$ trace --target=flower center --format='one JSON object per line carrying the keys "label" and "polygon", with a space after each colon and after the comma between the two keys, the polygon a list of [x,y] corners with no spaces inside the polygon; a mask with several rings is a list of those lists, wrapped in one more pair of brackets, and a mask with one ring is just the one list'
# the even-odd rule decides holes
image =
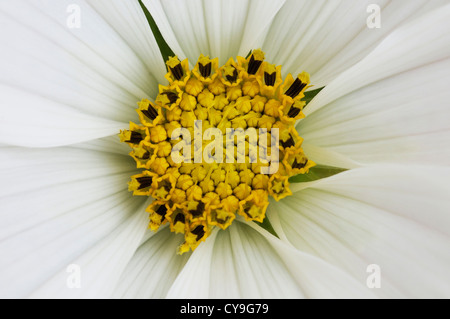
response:
{"label": "flower center", "polygon": [[315,164],[306,158],[301,147],[302,139],[294,128],[295,122],[305,116],[302,112],[305,102],[301,100],[309,84],[309,75],[303,72],[295,79],[289,74],[283,83],[281,76],[281,67],[266,63],[262,50],[254,50],[247,58],[237,57],[237,61],[230,58],[223,67],[218,67],[218,60],[201,55],[194,68],[190,71],[187,59],[181,62],[177,57],[172,57],[166,62],[169,72],[165,75],[170,85],[159,87],[159,94],[153,103],[145,99],[140,102],[137,110],[141,124],[130,123],[130,129],[121,131],[120,139],[132,148],[131,155],[143,172],[131,177],[129,189],[134,195],[151,196],[154,200],[147,210],[150,214],[149,228],[155,231],[162,225],[168,223],[172,232],[184,234],[185,242],[177,249],[180,254],[194,249],[209,236],[214,227],[228,228],[239,213],[248,221],[263,222],[270,195],[277,201],[291,194],[288,177],[306,173]]}

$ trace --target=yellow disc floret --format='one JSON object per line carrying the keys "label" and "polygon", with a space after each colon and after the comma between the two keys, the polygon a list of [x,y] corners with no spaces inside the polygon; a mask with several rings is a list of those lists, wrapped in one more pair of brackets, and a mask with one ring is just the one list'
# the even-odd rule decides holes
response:
{"label": "yellow disc floret", "polygon": [[310,83],[309,73],[303,72],[295,78],[289,74],[283,83],[281,76],[281,67],[265,62],[265,54],[260,50],[255,50],[246,58],[229,59],[224,66],[219,67],[217,58],[201,55],[194,68],[190,71],[188,61],[172,57],[166,63],[168,85],[159,85],[159,93],[153,102],[145,98],[137,104],[140,124],[130,123],[130,129],[121,131],[119,135],[121,141],[133,148],[130,154],[142,172],[131,177],[128,187],[134,195],[154,197],[154,201],[147,209],[149,216],[149,228],[155,232],[166,223],[172,232],[183,234],[185,240],[178,248],[179,254],[193,250],[210,235],[215,226],[226,230],[239,214],[247,221],[263,222],[271,195],[277,201],[292,194],[289,185],[289,177],[299,174],[305,174],[315,164],[306,157],[301,147],[302,139],[294,127],[296,121],[303,118],[304,94]]}

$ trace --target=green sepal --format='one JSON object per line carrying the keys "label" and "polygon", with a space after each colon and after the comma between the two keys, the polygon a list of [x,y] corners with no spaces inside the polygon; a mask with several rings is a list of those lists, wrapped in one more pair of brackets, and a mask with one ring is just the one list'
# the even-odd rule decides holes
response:
{"label": "green sepal", "polygon": [[321,165],[317,165],[309,169],[309,172],[306,174],[301,174],[291,177],[289,180],[290,183],[296,183],[309,182],[313,181],[332,176],[338,174],[347,170],[347,169]]}
{"label": "green sepal", "polygon": [[273,228],[273,227],[270,222],[267,216],[266,216],[263,221],[262,223],[258,222],[255,221],[255,223],[276,237],[278,237],[278,236]]}
{"label": "green sepal", "polygon": [[159,48],[164,61],[165,62],[171,57],[175,56],[175,54],[164,39],[156,23],[148,10],[141,0],[139,0],[139,2],[144,13],[146,17],[152,32],[154,36]]}
{"label": "green sepal", "polygon": [[309,103],[324,87],[321,88],[305,92],[305,97],[301,99],[301,100],[306,102],[305,108]]}

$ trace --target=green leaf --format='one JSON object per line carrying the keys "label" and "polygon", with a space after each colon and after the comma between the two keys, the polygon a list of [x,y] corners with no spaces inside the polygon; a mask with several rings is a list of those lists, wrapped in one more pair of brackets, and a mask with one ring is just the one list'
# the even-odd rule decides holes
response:
{"label": "green leaf", "polygon": [[318,165],[309,169],[309,172],[306,174],[301,174],[294,176],[289,179],[289,182],[293,183],[297,183],[308,182],[317,180],[335,175],[340,173],[346,171],[346,169],[333,167],[329,166]]}
{"label": "green leaf", "polygon": [[305,109],[309,103],[324,87],[321,88],[305,92],[305,96],[302,100],[302,101],[306,101]]}
{"label": "green leaf", "polygon": [[270,233],[276,237],[278,237],[278,236],[272,226],[269,220],[266,215],[262,223],[258,222],[255,221],[255,223],[259,225],[261,227],[266,230]]}
{"label": "green leaf", "polygon": [[170,56],[175,56],[174,52],[172,50],[164,39],[162,35],[153,18],[150,13],[142,2],[141,0],[138,0],[144,13],[146,17],[152,32],[155,38],[160,50],[162,56],[164,61],[168,60]]}

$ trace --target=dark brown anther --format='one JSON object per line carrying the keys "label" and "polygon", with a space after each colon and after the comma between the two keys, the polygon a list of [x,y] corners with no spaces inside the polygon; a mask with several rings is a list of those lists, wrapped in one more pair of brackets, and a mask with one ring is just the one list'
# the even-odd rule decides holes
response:
{"label": "dark brown anther", "polygon": [[149,152],[145,152],[141,158],[141,159],[146,160],[150,158],[150,153]]}
{"label": "dark brown anther", "polygon": [[295,160],[294,158],[294,161],[292,165],[292,168],[295,169],[301,169],[305,167],[308,161],[309,160],[304,160],[306,161],[302,163],[298,163],[296,158]]}
{"label": "dark brown anther", "polygon": [[253,54],[252,55],[250,58],[250,61],[249,61],[247,73],[251,75],[257,74],[256,73],[261,65],[263,61],[257,60],[255,60]]}
{"label": "dark brown anther", "polygon": [[132,131],[131,134],[130,139],[127,141],[126,142],[135,144],[139,144],[143,139],[143,138],[140,132]]}
{"label": "dark brown anther", "polygon": [[173,67],[174,68],[169,67],[173,75],[176,80],[180,80],[182,79],[184,74],[183,69],[180,63]]}
{"label": "dark brown anther", "polygon": [[152,177],[148,176],[146,176],[142,177],[136,178],[137,181],[140,185],[138,189],[138,190],[146,188],[151,186],[152,182]]}
{"label": "dark brown anther", "polygon": [[164,92],[160,94],[165,95],[168,97],[169,101],[171,104],[175,103],[178,99],[178,95],[175,93],[170,91],[166,91],[168,92]]}
{"label": "dark brown anther", "polygon": [[288,117],[293,118],[294,118],[299,114],[301,110],[300,109],[295,107],[291,107],[291,108],[288,113]]}
{"label": "dark brown anther", "polygon": [[244,208],[244,212],[249,218],[253,218],[253,217],[249,212],[252,207],[253,206],[246,206],[248,207]]}
{"label": "dark brown anther", "polygon": [[292,136],[290,136],[290,138],[285,141],[281,141],[281,146],[282,144],[283,148],[288,148],[294,146],[295,146],[295,142]]}
{"label": "dark brown anther", "polygon": [[158,112],[150,105],[148,108],[148,110],[142,110],[141,112],[147,117],[152,120],[155,120],[158,115]]}
{"label": "dark brown anther", "polygon": [[301,81],[301,80],[297,78],[290,87],[285,93],[285,95],[289,96],[292,98],[294,98],[299,95],[301,91],[305,88],[307,84],[302,82]]}
{"label": "dark brown anther", "polygon": [[164,218],[167,212],[167,207],[165,205],[161,205],[155,212],[159,215],[163,217]]}
{"label": "dark brown anther", "polygon": [[236,69],[234,69],[233,74],[234,75],[227,75],[226,78],[230,83],[232,83],[236,81],[238,76],[238,73]]}
{"label": "dark brown anther", "polygon": [[206,78],[210,76],[211,74],[211,69],[212,65],[211,62],[210,62],[205,65],[201,65],[203,64],[199,63],[199,70],[202,77]]}
{"label": "dark brown anther", "polygon": [[173,222],[174,226],[177,222],[179,222],[185,223],[185,217],[183,213],[178,213],[175,217]]}
{"label": "dark brown anther", "polygon": [[199,202],[197,206],[197,209],[189,211],[192,214],[194,218],[197,217],[201,216],[203,214],[205,207],[205,206],[203,202]]}
{"label": "dark brown anther", "polygon": [[197,235],[196,241],[198,241],[205,235],[204,226],[200,225],[195,228],[195,229],[191,231],[194,235]]}
{"label": "dark brown anther", "polygon": [[274,86],[274,85],[276,81],[276,72],[269,74],[266,72],[264,72],[264,77],[265,85],[270,86]]}

